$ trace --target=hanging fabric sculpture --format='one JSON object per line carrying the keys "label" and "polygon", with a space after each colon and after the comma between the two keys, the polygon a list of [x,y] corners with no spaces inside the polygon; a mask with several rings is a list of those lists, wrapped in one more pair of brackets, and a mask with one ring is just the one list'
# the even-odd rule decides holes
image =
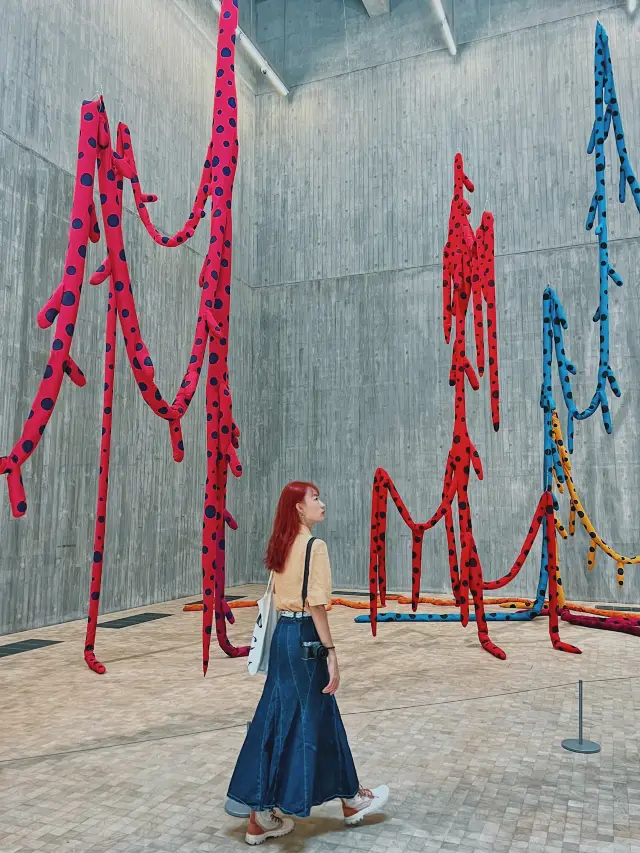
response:
{"label": "hanging fabric sculpture", "polygon": [[[225,599],[225,527],[238,528],[226,505],[228,471],[238,478],[243,473],[237,454],[240,432],[233,419],[228,367],[232,245],[232,192],[238,162],[237,101],[234,60],[238,15],[237,0],[223,0],[220,14],[212,129],[196,197],[185,226],[172,236],[163,235],[152,222],[147,206],[158,198],[141,190],[129,127],[118,125],[116,150],[113,146],[103,97],[82,105],[75,185],[65,269],[60,284],[37,317],[41,329],[55,324],[54,339],[44,376],[21,435],[10,454],[0,458],[0,473],[6,474],[13,516],[20,517],[28,511],[21,469],[39,443],[55,407],[65,373],[80,388],[87,381],[70,354],[81,295],[88,243],[100,241],[101,231],[94,199],[96,169],[98,178],[99,206],[106,246],[106,258],[91,278],[91,285],[108,284],[104,393],[98,491],[85,660],[90,668],[100,674],[106,669],[95,656],[95,641],[105,549],[117,325],[122,331],[128,360],[142,398],[155,415],[167,421],[175,462],[182,462],[184,455],[181,422],[195,393],[206,357],[207,470],[202,533],[203,616],[202,637],[204,674],[209,664],[210,638],[214,615],[218,642],[225,653],[233,657],[248,655],[248,647],[234,647],[228,639],[225,620],[234,621]],[[206,214],[207,201],[211,202],[209,247],[200,275],[201,296],[189,365],[172,403],[164,396],[156,384],[153,362],[141,334],[124,245],[122,227],[124,181],[130,182],[139,216],[151,238],[160,246],[171,248],[186,244]]]}
{"label": "hanging fabric sculpture", "polygon": [[[481,646],[497,658],[504,659],[507,655],[489,638],[487,621],[501,619],[507,621],[533,618],[532,611],[515,614],[485,613],[484,591],[500,589],[516,577],[524,564],[539,530],[543,530],[543,558],[549,569],[551,604],[549,609],[550,635],[555,648],[572,652],[580,651],[560,640],[557,559],[552,495],[546,488],[539,501],[529,531],[516,562],[505,576],[497,580],[485,582],[473,531],[469,484],[471,469],[481,481],[483,473],[480,457],[469,435],[466,408],[466,384],[478,391],[485,366],[484,322],[483,309],[486,304],[492,421],[496,432],[500,424],[497,330],[494,260],[494,218],[486,211],[475,234],[469,222],[470,206],[464,197],[464,189],[473,192],[474,186],[465,173],[461,154],[457,154],[454,163],[454,186],[447,241],[443,253],[443,328],[447,344],[455,330],[449,381],[454,390],[454,424],[452,442],[446,464],[441,504],[427,522],[414,522],[387,471],[380,468],[375,474],[373,487],[370,544],[370,613],[368,617],[357,617],[355,621],[371,621],[372,631],[376,635],[376,622],[403,621],[460,621],[464,626],[475,619]],[[393,500],[403,520],[412,532],[412,613],[377,613],[378,596],[383,607],[386,600],[386,515],[388,495]],[[451,584],[459,614],[416,613],[420,595],[423,535],[444,518],[446,527]],[[466,330],[468,310],[472,307],[477,374],[467,354]],[[454,502],[457,508],[459,549],[454,521]],[[543,606],[545,587],[538,590],[539,608]],[[473,599],[475,614],[470,614],[470,598]]]}
{"label": "hanging fabric sculpture", "polygon": [[[609,310],[609,279],[619,286],[624,283],[610,262],[607,222],[606,165],[604,145],[613,126],[620,165],[619,200],[624,204],[627,184],[640,212],[640,186],[631,167],[616,91],[607,33],[598,21],[595,40],[595,118],[587,153],[595,153],[595,187],[586,222],[587,231],[595,226],[599,244],[599,304],[593,319],[600,326],[599,365],[596,388],[589,406],[581,412],[576,405],[570,378],[577,371],[566,355],[563,332],[568,328],[565,312],[555,291],[548,286],[543,295],[543,377],[540,400],[544,415],[544,489],[519,556],[509,572],[499,580],[484,582],[473,535],[468,487],[470,468],[482,479],[482,468],[466,426],[465,375],[475,391],[479,384],[465,353],[466,310],[470,302],[473,306],[478,372],[481,376],[484,364],[482,300],[488,280],[493,288],[493,271],[487,279],[487,264],[493,265],[493,230],[475,236],[466,218],[471,210],[461,196],[464,188],[472,192],[473,186],[463,173],[461,156],[457,154],[448,241],[443,254],[444,288],[443,319],[447,343],[455,319],[456,333],[449,383],[455,388],[455,425],[440,507],[427,523],[414,522],[387,472],[379,468],[374,478],[370,548],[370,616],[355,619],[359,622],[371,622],[374,636],[377,622],[402,621],[460,621],[465,625],[474,616],[469,614],[469,591],[473,595],[481,645],[499,658],[505,654],[488,639],[486,621],[526,621],[547,614],[553,647],[573,653],[580,650],[559,640],[559,617],[572,624],[638,634],[640,622],[618,614],[604,618],[584,614],[585,608],[566,604],[558,563],[556,531],[564,538],[574,533],[577,515],[590,538],[587,566],[593,570],[597,548],[615,559],[618,585],[623,585],[625,565],[640,564],[640,556],[625,556],[615,551],[597,534],[579,498],[572,477],[569,455],[573,449],[574,421],[588,419],[600,408],[607,433],[613,432],[607,389],[608,384],[616,397],[621,393],[610,362]],[[389,494],[413,535],[412,574],[412,613],[377,613],[378,596],[383,607],[386,599],[386,503]],[[422,536],[444,516],[446,523],[451,581],[459,614],[416,613],[420,589]],[[544,525],[538,592],[533,604],[513,614],[485,613],[482,592],[502,588],[517,576],[528,555],[539,530]],[[552,390],[554,357],[568,414],[567,451],[564,444]],[[570,500],[569,534],[556,516],[558,504],[553,492],[554,481],[561,492],[567,484]],[[493,355],[489,335],[490,366],[493,358],[495,377],[491,383],[494,429],[498,427],[497,349]],[[488,325],[496,345],[495,296],[491,288],[488,304]],[[452,504],[457,497],[461,550],[459,567]],[[549,588],[549,606],[545,608],[547,584]]]}

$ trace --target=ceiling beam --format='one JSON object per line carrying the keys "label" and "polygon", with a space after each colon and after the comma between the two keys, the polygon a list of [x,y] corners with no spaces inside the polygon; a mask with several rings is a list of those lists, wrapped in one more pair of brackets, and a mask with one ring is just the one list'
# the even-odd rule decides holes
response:
{"label": "ceiling beam", "polygon": [[442,31],[445,42],[449,51],[452,56],[455,56],[457,52],[457,47],[442,2],[442,0],[431,0],[432,6],[436,15]]}
{"label": "ceiling beam", "polygon": [[[285,97],[289,94],[289,90],[270,64],[240,27],[237,27],[236,34],[237,40],[244,50],[249,60],[260,73],[264,75],[274,89],[281,95]],[[210,0],[214,10],[219,17],[221,13],[221,4],[220,0]]]}
{"label": "ceiling beam", "polygon": [[370,17],[377,17],[381,15],[388,14],[390,10],[390,0],[363,0],[363,3]]}

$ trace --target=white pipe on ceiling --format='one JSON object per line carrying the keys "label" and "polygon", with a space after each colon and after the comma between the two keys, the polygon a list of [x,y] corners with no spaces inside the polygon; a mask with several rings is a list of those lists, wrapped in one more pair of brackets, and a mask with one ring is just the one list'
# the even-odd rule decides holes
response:
{"label": "white pipe on ceiling", "polygon": [[457,47],[448,21],[447,16],[442,4],[442,0],[431,0],[432,6],[440,24],[447,47],[451,55],[454,56],[457,54]]}
{"label": "white pipe on ceiling", "polygon": [[363,0],[363,3],[370,17],[377,17],[385,14],[389,14],[390,10],[390,0]]}
{"label": "white pipe on ceiling", "polygon": [[[237,42],[242,46],[250,60],[267,79],[279,94],[286,97],[289,93],[289,90],[258,49],[239,26],[236,31]],[[220,0],[210,0],[215,11],[219,16],[221,12],[221,4]]]}
{"label": "white pipe on ceiling", "polygon": [[633,14],[635,13],[638,6],[638,0],[628,0],[627,6],[629,14]]}

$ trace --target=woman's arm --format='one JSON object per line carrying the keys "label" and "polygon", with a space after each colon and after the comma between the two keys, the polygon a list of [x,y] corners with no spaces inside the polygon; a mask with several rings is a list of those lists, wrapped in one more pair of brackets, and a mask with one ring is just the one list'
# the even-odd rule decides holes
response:
{"label": "woman's arm", "polygon": [[327,662],[329,670],[329,684],[324,688],[323,693],[332,695],[336,693],[339,687],[340,677],[337,656],[330,630],[327,613],[325,605],[310,606],[309,611],[311,615],[319,637],[324,646],[329,649]]}

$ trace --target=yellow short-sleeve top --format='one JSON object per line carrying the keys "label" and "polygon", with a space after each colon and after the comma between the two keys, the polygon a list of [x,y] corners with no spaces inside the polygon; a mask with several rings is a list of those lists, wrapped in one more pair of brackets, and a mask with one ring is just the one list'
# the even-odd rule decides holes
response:
{"label": "yellow short-sleeve top", "polygon": [[[275,588],[274,592],[276,607],[279,611],[283,611],[302,612],[302,589],[307,545],[311,535],[306,529],[298,534],[291,547],[282,572],[275,573],[274,580]],[[327,605],[331,602],[332,589],[331,570],[327,546],[323,540],[317,539],[312,546],[307,596],[307,603],[311,606]]]}

